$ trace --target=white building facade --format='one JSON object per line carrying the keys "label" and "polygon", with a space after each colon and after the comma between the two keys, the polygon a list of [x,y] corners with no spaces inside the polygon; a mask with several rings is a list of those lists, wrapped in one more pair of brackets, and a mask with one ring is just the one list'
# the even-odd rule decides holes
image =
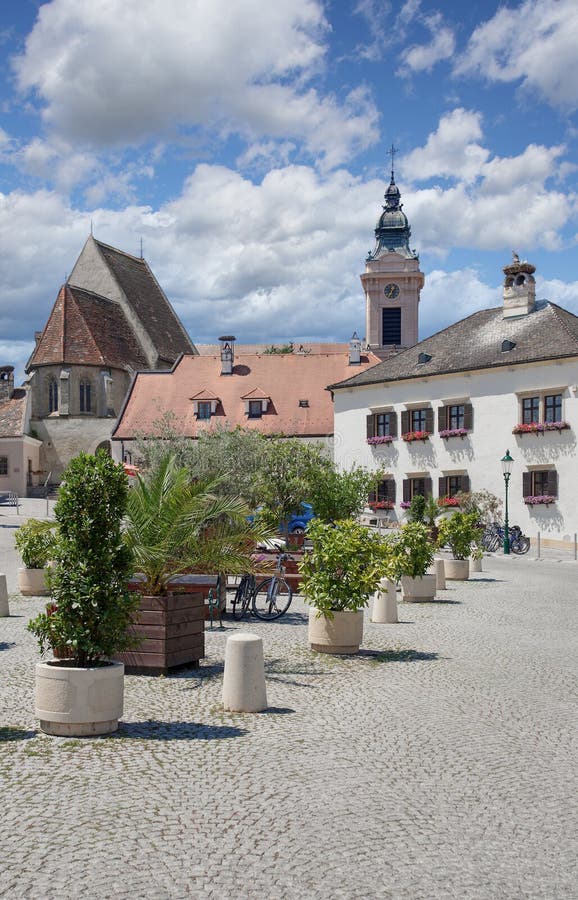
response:
{"label": "white building facade", "polygon": [[357,463],[385,473],[376,496],[376,514],[395,520],[402,519],[404,507],[416,493],[443,499],[462,491],[488,490],[503,500],[506,490],[500,461],[508,449],[514,461],[509,487],[509,519],[535,540],[538,531],[546,544],[571,544],[578,529],[578,317],[546,301],[535,302],[533,267],[515,257],[513,263],[505,268],[504,307],[483,310],[347,381],[331,386],[335,402],[335,459],[341,470]]}

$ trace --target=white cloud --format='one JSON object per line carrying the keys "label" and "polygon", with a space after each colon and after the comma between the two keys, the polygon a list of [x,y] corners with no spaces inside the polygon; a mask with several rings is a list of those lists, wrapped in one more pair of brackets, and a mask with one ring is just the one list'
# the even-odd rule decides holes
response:
{"label": "white cloud", "polygon": [[551,250],[561,248],[561,232],[577,211],[578,197],[573,191],[553,190],[547,185],[549,180],[562,181],[571,169],[561,158],[565,151],[564,145],[549,147],[530,144],[517,156],[491,158],[490,151],[483,146],[482,118],[479,113],[458,108],[442,117],[436,130],[429,135],[425,145],[415,149],[400,160],[399,171],[413,185],[437,179],[452,182],[450,186],[435,184],[423,189],[412,188],[403,196],[411,210],[412,227],[420,247],[444,255],[454,247],[493,249],[518,244],[530,247],[541,246]]}
{"label": "white cloud", "polygon": [[501,7],[492,18],[477,27],[471,36],[465,52],[458,61],[454,72],[458,75],[476,75],[492,82],[520,82],[523,88],[532,91],[553,106],[573,110],[578,106],[578,6],[575,0],[526,0],[515,8]]}
{"label": "white cloud", "polygon": [[458,179],[469,182],[479,176],[482,167],[490,155],[488,150],[482,147],[478,142],[483,136],[480,113],[458,108],[441,117],[437,130],[429,135],[425,146],[414,150],[400,160],[400,171],[413,180],[426,180],[435,176]]}
{"label": "white cloud", "polygon": [[45,123],[64,139],[99,147],[140,143],[160,134],[173,135],[179,127],[235,129],[253,142],[267,136],[281,139],[296,138],[315,156],[330,157],[334,165],[377,138],[375,107],[367,93],[341,101],[332,96],[323,95],[308,84],[322,66],[326,49],[322,39],[328,27],[319,0],[278,0],[264,5],[260,0],[199,0],[193,4],[175,0],[104,0],[96,6],[72,0],[56,0],[41,7],[23,55],[14,62],[21,91],[34,91],[42,104]]}
{"label": "white cloud", "polygon": [[436,13],[430,16],[423,17],[422,21],[426,28],[430,31],[431,39],[429,43],[412,45],[403,52],[401,65],[398,70],[398,74],[403,75],[413,74],[419,72],[430,72],[437,63],[453,56],[455,48],[455,39],[453,31],[449,26],[443,24],[443,19],[440,13]]}

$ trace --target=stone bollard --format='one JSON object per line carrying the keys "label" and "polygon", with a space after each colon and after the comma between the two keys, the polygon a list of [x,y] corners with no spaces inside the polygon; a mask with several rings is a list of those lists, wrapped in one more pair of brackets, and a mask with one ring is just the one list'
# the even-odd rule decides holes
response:
{"label": "stone bollard", "polygon": [[267,700],[264,669],[263,646],[261,638],[256,635],[248,633],[241,633],[228,638],[225,651],[224,677],[223,682],[223,705],[226,710],[240,712],[260,712],[267,708]]}
{"label": "stone bollard", "polygon": [[398,617],[396,593],[396,584],[385,577],[380,582],[380,589],[374,595],[374,599],[371,620],[373,623],[386,624],[391,624],[398,623]]}
{"label": "stone bollard", "polygon": [[482,558],[476,558],[472,557],[470,560],[470,572],[482,572]]}
{"label": "stone bollard", "polygon": [[6,575],[0,573],[0,617],[6,617],[10,616],[8,596],[7,588]]}
{"label": "stone bollard", "polygon": [[436,590],[446,590],[445,568],[445,564],[443,559],[434,559],[434,566],[436,578]]}

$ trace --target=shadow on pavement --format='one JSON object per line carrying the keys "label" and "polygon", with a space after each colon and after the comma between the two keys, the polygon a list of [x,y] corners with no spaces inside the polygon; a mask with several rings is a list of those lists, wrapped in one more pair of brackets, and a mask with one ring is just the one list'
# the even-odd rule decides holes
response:
{"label": "shadow on pavement", "polygon": [[114,740],[130,738],[167,741],[174,740],[219,740],[242,736],[247,733],[246,729],[231,726],[186,722],[170,722],[155,720],[148,720],[143,722],[121,722],[117,732],[109,736],[106,740]]}
{"label": "shadow on pavement", "polygon": [[438,654],[434,652],[424,652],[410,649],[395,651],[384,651],[360,649],[358,656],[363,659],[367,659],[374,662],[403,662],[426,661],[433,661],[440,658]]}
{"label": "shadow on pavement", "polygon": [[16,646],[15,642],[8,642],[0,641],[0,651],[8,650],[9,649],[15,646]]}
{"label": "shadow on pavement", "polygon": [[0,742],[18,741],[31,739],[37,736],[37,730],[6,726],[0,726]]}

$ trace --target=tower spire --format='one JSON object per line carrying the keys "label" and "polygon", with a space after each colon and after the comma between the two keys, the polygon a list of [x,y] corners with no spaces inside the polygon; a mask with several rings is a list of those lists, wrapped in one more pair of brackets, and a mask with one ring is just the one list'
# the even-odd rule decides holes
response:
{"label": "tower spire", "polygon": [[391,184],[395,184],[394,173],[394,162],[395,154],[399,151],[394,146],[393,142],[390,149],[387,154],[391,157]]}

